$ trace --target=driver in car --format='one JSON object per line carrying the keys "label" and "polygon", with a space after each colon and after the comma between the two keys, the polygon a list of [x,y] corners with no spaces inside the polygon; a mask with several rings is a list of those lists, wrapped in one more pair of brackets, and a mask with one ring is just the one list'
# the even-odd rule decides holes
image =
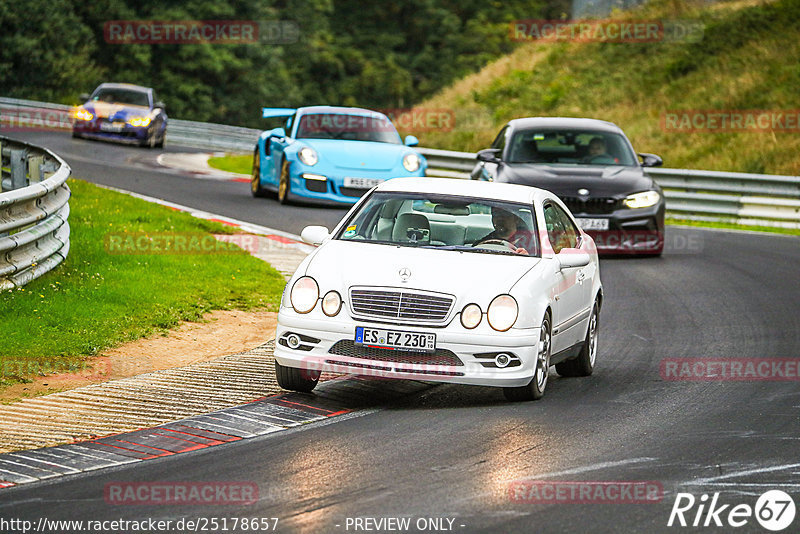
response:
{"label": "driver in car", "polygon": [[608,153],[605,140],[601,137],[597,136],[598,137],[593,137],[589,143],[587,156],[583,158],[583,161],[587,163],[598,162],[602,162],[606,160],[612,161],[618,164],[618,159]]}
{"label": "driver in car", "polygon": [[521,218],[505,209],[497,207],[492,207],[492,223],[494,227],[494,231],[477,241],[474,246],[499,242],[508,244],[510,249],[519,254],[529,255],[526,247],[530,244],[532,237],[532,233],[527,227]]}

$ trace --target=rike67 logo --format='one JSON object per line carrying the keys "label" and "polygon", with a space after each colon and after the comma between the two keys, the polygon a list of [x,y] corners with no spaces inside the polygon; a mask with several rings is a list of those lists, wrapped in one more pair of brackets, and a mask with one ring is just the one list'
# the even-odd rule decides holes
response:
{"label": "rike67 logo", "polygon": [[703,494],[698,500],[691,493],[678,493],[668,520],[667,526],[718,527],[728,526],[734,528],[745,526],[755,517],[756,521],[765,529],[776,532],[786,529],[794,520],[796,512],[795,504],[791,496],[780,490],[770,490],[759,496],[753,508],[748,504],[741,503],[733,506],[729,504],[719,504],[719,493],[714,493],[709,502],[709,495]]}

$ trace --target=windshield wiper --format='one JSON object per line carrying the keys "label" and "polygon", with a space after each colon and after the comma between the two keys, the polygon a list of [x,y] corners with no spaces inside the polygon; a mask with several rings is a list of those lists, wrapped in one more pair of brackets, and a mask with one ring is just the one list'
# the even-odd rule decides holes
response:
{"label": "windshield wiper", "polygon": [[489,249],[464,245],[446,245],[442,246],[430,245],[424,245],[419,248],[427,248],[443,250],[449,250],[467,252],[472,252],[490,254],[502,254],[519,255],[515,252],[510,250],[508,251]]}

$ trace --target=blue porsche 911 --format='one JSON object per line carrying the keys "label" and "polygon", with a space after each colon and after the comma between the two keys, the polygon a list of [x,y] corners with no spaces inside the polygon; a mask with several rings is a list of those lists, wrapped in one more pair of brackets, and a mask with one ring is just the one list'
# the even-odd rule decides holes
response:
{"label": "blue porsche 911", "polygon": [[103,83],[90,95],[81,95],[82,105],[74,109],[72,137],[84,137],[125,142],[152,147],[163,147],[167,125],[167,117],[164,104],[158,101],[152,88],[129,84],[113,83]]}
{"label": "blue porsche 911", "polygon": [[278,199],[282,204],[292,200],[300,200],[342,204],[353,204],[367,191],[384,180],[396,177],[425,176],[426,161],[418,152],[409,147],[418,145],[417,137],[407,135],[404,144],[391,121],[383,114],[365,109],[328,106],[315,106],[296,109],[280,108],[263,108],[263,117],[288,117],[283,127],[266,131],[261,134],[254,151],[251,191],[254,196],[265,196],[270,192],[277,192]]}

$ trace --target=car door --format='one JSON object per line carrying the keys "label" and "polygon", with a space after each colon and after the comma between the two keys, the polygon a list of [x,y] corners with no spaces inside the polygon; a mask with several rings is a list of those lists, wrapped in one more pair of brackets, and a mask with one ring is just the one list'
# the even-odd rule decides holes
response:
{"label": "car door", "polygon": [[[580,272],[583,268],[571,267],[564,267],[556,272],[553,318],[552,347],[552,353],[555,354],[570,347],[578,342],[577,325],[581,320],[581,316],[584,306],[583,281],[579,280]],[[559,205],[551,201],[547,201],[544,205],[544,216],[548,239],[557,260],[559,255],[574,254],[579,245],[579,232],[569,217]]]}
{"label": "car door", "polygon": [[290,141],[287,132],[291,132],[292,124],[294,120],[294,116],[288,118],[284,128],[276,128],[270,131],[264,143],[264,158],[262,164],[262,178],[272,185],[277,187],[279,183],[283,153]]}

